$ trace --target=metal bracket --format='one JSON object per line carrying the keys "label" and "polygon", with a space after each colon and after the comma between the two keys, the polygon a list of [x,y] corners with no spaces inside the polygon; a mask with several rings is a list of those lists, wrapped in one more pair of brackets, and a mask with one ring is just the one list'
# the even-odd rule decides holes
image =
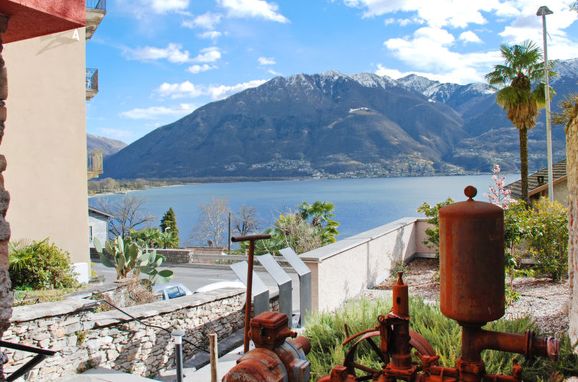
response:
{"label": "metal bracket", "polygon": [[311,295],[312,291],[311,284],[311,272],[307,265],[302,261],[292,248],[288,247],[280,250],[281,255],[283,256],[299,276],[299,282],[300,304],[299,309],[300,313],[299,322],[300,326],[304,326],[307,317],[311,312]]}
{"label": "metal bracket", "polygon": [[293,312],[292,305],[292,281],[290,277],[276,261],[271,254],[264,254],[266,255],[256,256],[256,257],[278,285],[279,291],[279,308],[280,312],[286,314],[288,317],[288,326],[292,328],[292,316]]}
{"label": "metal bracket", "polygon": [[[262,280],[258,276],[254,271],[253,273],[253,279],[252,290],[253,302],[254,316],[258,315],[258,314],[269,310],[269,290]],[[247,285],[247,280],[248,264],[245,260],[231,265],[230,266],[238,278],[243,284]]]}

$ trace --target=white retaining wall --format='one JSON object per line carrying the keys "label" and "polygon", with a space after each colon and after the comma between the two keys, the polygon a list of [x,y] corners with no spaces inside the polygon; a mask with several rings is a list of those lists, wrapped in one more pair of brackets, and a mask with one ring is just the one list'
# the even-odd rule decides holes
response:
{"label": "white retaining wall", "polygon": [[414,218],[403,218],[395,221],[338,241],[329,245],[301,254],[301,259],[310,267],[312,274],[312,312],[335,310],[347,300],[357,296],[366,288],[375,286],[389,277],[392,269],[400,262],[408,262],[415,255],[434,252],[424,245],[425,231],[428,225],[424,219]]}

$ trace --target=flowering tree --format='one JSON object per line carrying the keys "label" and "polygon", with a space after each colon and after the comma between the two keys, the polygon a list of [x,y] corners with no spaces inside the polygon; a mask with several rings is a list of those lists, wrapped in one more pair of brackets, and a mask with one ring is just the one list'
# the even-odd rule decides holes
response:
{"label": "flowering tree", "polygon": [[501,174],[501,170],[499,164],[494,164],[492,171],[493,174],[492,177],[494,184],[489,186],[489,193],[486,195],[491,203],[500,207],[505,210],[507,210],[509,206],[514,200],[511,196],[511,190],[505,188],[505,177]]}

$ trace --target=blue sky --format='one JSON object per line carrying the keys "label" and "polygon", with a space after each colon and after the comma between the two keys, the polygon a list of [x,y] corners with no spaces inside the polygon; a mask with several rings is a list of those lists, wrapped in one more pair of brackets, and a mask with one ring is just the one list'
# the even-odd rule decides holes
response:
{"label": "blue sky", "polygon": [[578,58],[578,12],[568,9],[573,0],[434,0],[210,0],[108,0],[106,16],[87,46],[87,67],[99,68],[99,94],[87,104],[87,131],[92,134],[133,142],[156,128],[175,121],[207,103],[221,99],[246,88],[256,86],[278,75],[287,76],[299,73],[319,73],[334,69],[344,73],[370,72],[397,78],[414,72],[444,82],[467,83],[483,80],[483,74],[500,61],[498,49],[501,43],[518,43],[530,38],[542,46],[542,19],[535,15],[539,6],[546,5],[555,13],[547,17],[549,57],[555,59]]}

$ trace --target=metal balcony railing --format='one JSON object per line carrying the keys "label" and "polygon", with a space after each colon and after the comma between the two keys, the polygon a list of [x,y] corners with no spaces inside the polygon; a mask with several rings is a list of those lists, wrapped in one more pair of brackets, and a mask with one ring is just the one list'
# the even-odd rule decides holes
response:
{"label": "metal balcony railing", "polygon": [[87,100],[91,99],[97,92],[98,94],[98,69],[94,68],[86,68],[86,74],[85,83],[87,96]]}
{"label": "metal balcony railing", "polygon": [[106,12],[106,0],[86,0],[86,8],[89,9],[100,10]]}

